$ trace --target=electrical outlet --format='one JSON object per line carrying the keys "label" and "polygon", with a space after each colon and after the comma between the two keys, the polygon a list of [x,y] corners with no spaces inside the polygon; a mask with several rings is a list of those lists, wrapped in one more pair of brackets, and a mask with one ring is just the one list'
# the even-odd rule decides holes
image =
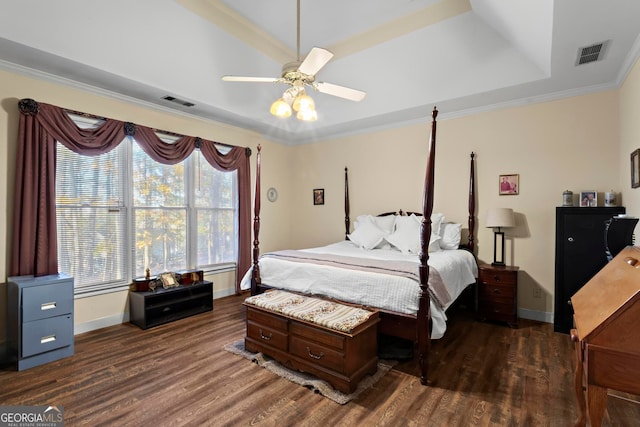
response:
{"label": "electrical outlet", "polygon": [[541,298],[542,296],[542,291],[540,287],[536,285],[534,285],[533,290],[533,297],[536,298]]}

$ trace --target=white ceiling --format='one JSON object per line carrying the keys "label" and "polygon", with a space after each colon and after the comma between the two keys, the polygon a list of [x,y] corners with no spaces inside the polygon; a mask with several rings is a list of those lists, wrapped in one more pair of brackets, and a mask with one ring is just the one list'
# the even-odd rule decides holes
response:
{"label": "white ceiling", "polygon": [[[81,0],[3,0],[0,18],[0,68],[81,87],[250,129],[269,139],[291,145],[416,122],[429,122],[431,111],[436,104],[443,119],[501,107],[549,100],[618,87],[640,54],[640,0],[301,0],[301,57],[315,45],[333,51],[334,57],[318,74],[316,79],[368,92],[364,100],[357,103],[312,91],[319,117],[316,123],[304,123],[294,118],[278,119],[269,114],[269,106],[287,87],[281,84],[221,82],[221,75],[279,77],[283,63],[296,60],[296,0],[110,0],[104,3]],[[578,48],[609,41],[601,61],[575,67]],[[168,95],[196,104],[187,108],[161,99]]]}

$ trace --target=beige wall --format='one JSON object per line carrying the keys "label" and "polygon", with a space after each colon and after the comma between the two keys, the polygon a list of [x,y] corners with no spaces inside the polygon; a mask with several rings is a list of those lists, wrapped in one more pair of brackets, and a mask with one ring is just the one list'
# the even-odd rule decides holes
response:
{"label": "beige wall", "polygon": [[[619,118],[620,140],[619,145],[618,166],[620,171],[618,188],[622,188],[623,195],[622,199],[624,204],[627,208],[627,212],[633,216],[640,217],[640,188],[631,189],[630,181],[630,153],[640,148],[640,59],[632,69],[620,90],[620,101]],[[636,226],[636,233],[640,228]],[[635,244],[638,245],[637,239]]]}
{"label": "beige wall", "polygon": [[[444,213],[449,220],[466,224],[467,208],[469,152],[477,153],[477,242],[480,261],[491,262],[493,258],[493,231],[484,227],[486,210],[493,207],[510,207],[516,212],[517,228],[506,230],[507,263],[521,267],[518,304],[522,316],[552,321],[554,282],[555,207],[561,205],[563,191],[598,190],[602,205],[603,193],[611,189],[622,191],[619,175],[618,140],[619,120],[617,90],[563,100],[507,109],[454,119],[442,119],[438,122],[435,203],[434,210]],[[295,148],[296,197],[293,216],[301,219],[293,223],[293,246],[299,247],[320,245],[343,238],[343,168],[349,166],[351,216],[399,209],[420,211],[430,124],[426,123],[376,133],[359,135]],[[499,174],[520,174],[520,195],[498,196]],[[326,188],[325,206],[313,206],[311,200],[312,188]],[[534,288],[541,288],[541,297],[534,297]]]}

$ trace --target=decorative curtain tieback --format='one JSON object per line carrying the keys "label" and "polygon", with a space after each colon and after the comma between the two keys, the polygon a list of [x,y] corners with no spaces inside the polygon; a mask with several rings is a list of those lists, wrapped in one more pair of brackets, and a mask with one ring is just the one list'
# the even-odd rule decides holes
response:
{"label": "decorative curtain tieback", "polygon": [[27,115],[36,115],[39,111],[39,106],[38,102],[34,100],[29,98],[24,98],[26,99],[21,99],[19,102],[19,108],[21,113]]}
{"label": "decorative curtain tieback", "polygon": [[130,122],[124,122],[123,125],[124,132],[126,136],[134,136],[136,132],[136,126],[134,123]]}

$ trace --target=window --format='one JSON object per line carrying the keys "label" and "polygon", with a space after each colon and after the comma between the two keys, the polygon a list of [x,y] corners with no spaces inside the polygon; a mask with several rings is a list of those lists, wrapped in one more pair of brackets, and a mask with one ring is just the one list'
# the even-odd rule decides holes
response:
{"label": "window", "polygon": [[76,294],[90,294],[126,289],[134,277],[143,276],[147,267],[152,275],[189,268],[209,270],[235,267],[237,248],[237,172],[221,172],[212,167],[196,149],[186,161],[173,165],[165,165],[155,162],[134,142],[127,140],[109,153],[93,157],[73,153],[61,144],[57,144],[56,201],[59,269],[75,277]]}
{"label": "window", "polygon": [[76,287],[99,288],[104,284],[126,284],[130,278],[126,260],[127,234],[127,212],[125,204],[125,182],[124,165],[126,144],[121,144],[111,152],[95,157],[82,156],[74,153],[62,145],[57,143],[56,198],[56,209],[58,241],[58,254],[59,270],[74,276]]}

